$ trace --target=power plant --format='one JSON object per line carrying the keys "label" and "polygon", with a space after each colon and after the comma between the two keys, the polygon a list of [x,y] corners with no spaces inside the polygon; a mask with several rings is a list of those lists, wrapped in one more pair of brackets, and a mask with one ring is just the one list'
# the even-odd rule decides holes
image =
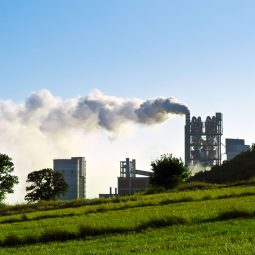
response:
{"label": "power plant", "polygon": [[216,115],[212,117],[208,116],[205,121],[202,121],[201,117],[190,117],[189,111],[186,115],[185,136],[185,163],[190,166],[195,166],[193,165],[199,164],[205,168],[210,167],[214,165],[220,165],[222,160],[221,145],[221,138],[223,134],[223,117],[222,113],[216,113]]}
{"label": "power plant", "polygon": [[[222,146],[223,124],[223,114],[218,112],[213,116],[207,116],[204,122],[201,117],[190,116],[188,109],[185,113],[186,118],[185,129],[185,164],[190,167],[198,165],[207,170],[216,165],[221,165],[222,161]],[[84,157],[73,157],[70,159],[54,159],[54,170],[62,173],[69,187],[67,193],[63,196],[59,197],[59,199],[74,199],[85,198],[86,184],[86,162]],[[113,194],[111,186],[109,194],[99,194],[99,197],[109,197],[123,195],[131,195],[138,191],[147,189],[149,186],[149,177],[151,172],[136,169],[136,160],[127,158],[123,161],[120,161],[120,174],[118,178],[117,188],[115,188],[115,192]],[[243,139],[228,139],[226,141],[226,152],[227,160],[229,160],[236,156],[240,153],[249,149],[250,148]]]}
{"label": "power plant", "polygon": [[[208,170],[215,165],[221,165],[222,161],[222,150],[223,120],[223,114],[218,112],[213,116],[207,116],[204,122],[201,117],[190,117],[190,112],[188,111],[184,114],[186,115],[185,134],[185,164],[190,167],[198,165],[207,170]],[[136,161],[126,158],[126,161],[120,161],[120,175],[118,178],[118,189],[115,187],[115,194],[112,193],[112,188],[110,188],[110,194],[100,194],[99,197],[110,197],[114,195],[130,195],[137,191],[145,189],[149,186],[149,177],[151,172],[136,170]],[[244,151],[249,150],[250,146],[245,144],[244,139],[232,139],[226,138],[226,151],[227,161]],[[135,175],[141,175],[144,177],[138,177]]]}

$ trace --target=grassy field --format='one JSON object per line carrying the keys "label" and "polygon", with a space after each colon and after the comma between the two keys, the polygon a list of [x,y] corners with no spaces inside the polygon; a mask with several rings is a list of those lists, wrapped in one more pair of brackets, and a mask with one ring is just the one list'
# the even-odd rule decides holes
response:
{"label": "grassy field", "polygon": [[129,197],[80,201],[42,203],[34,205],[1,206],[0,211],[0,254],[141,254],[255,254],[255,249],[253,245],[255,237],[255,186],[238,186],[225,188],[223,187],[206,190],[188,191],[179,191],[150,195],[138,195]]}

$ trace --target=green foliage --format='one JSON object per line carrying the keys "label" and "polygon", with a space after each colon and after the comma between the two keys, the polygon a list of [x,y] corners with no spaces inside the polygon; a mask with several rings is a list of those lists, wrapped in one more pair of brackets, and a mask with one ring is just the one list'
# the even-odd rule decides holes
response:
{"label": "green foliage", "polygon": [[51,169],[42,169],[42,170],[32,172],[32,173],[28,174],[27,183],[32,183],[30,186],[26,187],[27,195],[25,196],[25,200],[32,202],[43,200],[47,201],[56,199],[56,197],[66,192],[68,187],[66,183],[62,174],[58,172],[55,172]]}
{"label": "green foliage", "polygon": [[154,186],[161,186],[167,189],[176,187],[179,183],[185,180],[189,177],[190,173],[187,167],[183,162],[181,159],[176,158],[171,155],[173,154],[164,154],[158,159],[157,159],[151,163],[152,170],[153,172],[150,177],[150,183]]}
{"label": "green foliage", "polygon": [[229,183],[239,182],[244,180],[248,180],[255,177],[255,146],[253,145],[250,151],[243,152],[231,160],[230,161],[226,161],[220,166],[216,166],[212,167],[210,171],[199,172],[190,178],[189,181],[199,181],[211,183],[216,183],[220,184]]}
{"label": "green foliage", "polygon": [[179,191],[192,190],[203,190],[214,189],[224,187],[226,186],[222,184],[212,184],[204,182],[184,182],[177,186],[175,189]]}
{"label": "green foliage", "polygon": [[150,187],[144,191],[140,192],[140,194],[148,195],[151,194],[156,194],[168,192],[167,191],[164,187],[160,186],[152,186]]}
{"label": "green foliage", "polygon": [[13,193],[13,187],[14,185],[19,183],[18,181],[18,177],[11,174],[14,170],[14,163],[13,165],[12,160],[8,155],[2,154],[0,154],[0,201],[2,201],[7,193]]}

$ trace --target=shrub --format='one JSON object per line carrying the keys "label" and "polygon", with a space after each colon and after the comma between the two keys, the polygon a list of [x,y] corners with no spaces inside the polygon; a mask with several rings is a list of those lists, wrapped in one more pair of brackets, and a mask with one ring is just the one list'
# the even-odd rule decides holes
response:
{"label": "shrub", "polygon": [[162,186],[166,189],[172,188],[176,187],[179,183],[185,180],[189,177],[190,173],[190,172],[187,167],[183,162],[181,159],[176,158],[171,155],[173,154],[164,154],[158,159],[157,159],[151,163],[152,171],[152,173],[150,177],[150,181],[153,186],[160,187]]}

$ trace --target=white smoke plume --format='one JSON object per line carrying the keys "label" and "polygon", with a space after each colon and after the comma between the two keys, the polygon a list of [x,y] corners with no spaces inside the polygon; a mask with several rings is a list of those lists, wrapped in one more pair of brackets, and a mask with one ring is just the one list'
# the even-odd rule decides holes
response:
{"label": "white smoke plume", "polygon": [[87,130],[102,128],[114,132],[118,130],[120,126],[127,122],[131,122],[143,124],[151,124],[160,123],[169,118],[170,114],[184,114],[188,112],[188,108],[173,98],[165,98],[161,97],[144,101],[140,99],[133,99],[127,100],[102,94],[99,90],[95,90],[87,96],[64,101],[59,98],[55,97],[47,90],[44,90],[30,95],[23,104],[17,105],[4,101],[0,102],[0,121],[12,125],[19,125],[38,128],[38,132],[47,133],[54,133],[66,129],[77,128]]}
{"label": "white smoke plume", "polygon": [[24,197],[24,190],[26,177],[29,172],[47,167],[51,167],[52,157],[65,157],[71,154],[84,153],[82,149],[84,145],[92,147],[100,146],[97,142],[97,136],[104,130],[111,134],[118,133],[122,128],[131,123],[146,125],[161,123],[169,118],[173,115],[185,114],[189,111],[188,107],[173,98],[168,98],[160,97],[144,101],[140,99],[125,99],[105,95],[98,90],[94,90],[87,96],[66,100],[54,96],[47,90],[42,90],[36,93],[32,93],[22,104],[16,104],[10,101],[0,101],[0,140],[1,138],[0,152],[9,154],[14,159],[17,170],[16,174],[19,176],[21,182],[18,191]]}

